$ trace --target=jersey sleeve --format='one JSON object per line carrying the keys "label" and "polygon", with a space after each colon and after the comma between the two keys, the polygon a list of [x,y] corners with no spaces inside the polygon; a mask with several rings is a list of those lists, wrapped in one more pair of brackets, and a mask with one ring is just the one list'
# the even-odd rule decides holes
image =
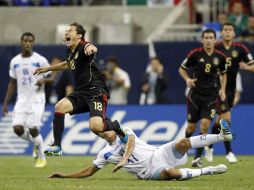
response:
{"label": "jersey sleeve", "polygon": [[15,62],[12,60],[11,59],[9,70],[9,76],[12,78],[16,79],[15,66]]}
{"label": "jersey sleeve", "polygon": [[191,67],[193,65],[195,58],[194,60],[195,54],[195,50],[192,50],[187,56],[181,64],[181,67],[186,70],[190,69],[188,68]]}
{"label": "jersey sleeve", "polygon": [[241,46],[241,53],[243,61],[247,64],[253,64],[254,62],[253,57],[251,53],[247,47],[242,44],[241,44],[240,48]]}

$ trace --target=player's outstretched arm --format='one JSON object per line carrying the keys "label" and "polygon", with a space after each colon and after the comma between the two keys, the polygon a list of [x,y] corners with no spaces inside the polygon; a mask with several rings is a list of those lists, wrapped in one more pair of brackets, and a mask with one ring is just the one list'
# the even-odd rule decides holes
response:
{"label": "player's outstretched arm", "polygon": [[93,165],[91,166],[90,166],[82,170],[83,171],[76,172],[69,174],[55,173],[48,177],[51,178],[85,178],[91,176],[99,170],[101,168],[96,167],[98,166]]}
{"label": "player's outstretched arm", "polygon": [[64,61],[58,64],[47,67],[43,67],[36,69],[34,73],[32,74],[37,75],[51,71],[56,71],[65,70],[69,68],[67,61]]}
{"label": "player's outstretched arm", "polygon": [[11,78],[9,82],[8,87],[4,101],[2,108],[2,115],[5,116],[8,114],[8,106],[9,102],[13,95],[16,90],[17,86],[17,80],[12,78]]}
{"label": "player's outstretched arm", "polygon": [[113,172],[115,172],[122,168],[124,165],[128,160],[132,154],[135,147],[135,137],[134,135],[130,135],[129,134],[127,143],[126,145],[125,152],[121,161],[114,167]]}

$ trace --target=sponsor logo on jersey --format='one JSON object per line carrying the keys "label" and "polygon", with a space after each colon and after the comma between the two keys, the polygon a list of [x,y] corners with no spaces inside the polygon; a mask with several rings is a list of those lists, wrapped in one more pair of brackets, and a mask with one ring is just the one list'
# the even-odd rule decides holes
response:
{"label": "sponsor logo on jersey", "polygon": [[232,53],[232,57],[236,58],[238,55],[239,54],[237,50],[233,50]]}
{"label": "sponsor logo on jersey", "polygon": [[214,58],[213,63],[215,64],[213,65],[218,65],[219,63],[219,59],[218,58]]}
{"label": "sponsor logo on jersey", "polygon": [[198,61],[200,62],[204,62],[206,61],[202,58]]}

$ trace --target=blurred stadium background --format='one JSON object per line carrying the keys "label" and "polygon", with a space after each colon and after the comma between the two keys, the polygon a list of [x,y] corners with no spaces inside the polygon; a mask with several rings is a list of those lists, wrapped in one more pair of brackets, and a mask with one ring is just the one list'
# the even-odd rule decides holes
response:
{"label": "blurred stadium background", "polygon": [[[183,137],[186,124],[185,93],[185,84],[178,74],[178,67],[191,49],[200,46],[200,34],[203,28],[218,22],[218,14],[224,13],[229,14],[234,0],[0,0],[0,68],[1,84],[0,98],[2,103],[5,95],[9,79],[8,72],[10,59],[20,52],[20,37],[23,32],[29,31],[35,34],[36,40],[34,50],[46,57],[49,61],[56,56],[64,58],[66,50],[62,40],[66,26],[73,22],[81,23],[87,30],[86,39],[96,44],[99,49],[97,56],[98,63],[103,65],[108,57],[113,55],[118,58],[121,67],[130,75],[131,87],[128,96],[128,105],[120,106],[109,106],[109,117],[120,120],[123,125],[131,127],[148,143],[159,145],[171,140]],[[233,109],[233,121],[232,128],[237,132],[237,140],[232,144],[236,154],[250,155],[254,154],[252,135],[254,131],[254,74],[241,71],[243,89],[240,104]],[[88,116],[85,114],[66,118],[66,131],[63,141],[64,154],[69,155],[95,155],[103,145],[102,140],[93,135],[88,129]],[[146,69],[150,58],[156,55],[161,59],[169,82],[166,92],[169,104],[148,106],[139,106],[139,100],[142,74]],[[11,117],[1,118],[0,125],[0,155],[32,154],[32,147],[16,137],[11,128]],[[51,104],[47,104],[44,119],[44,125],[42,129],[42,134],[45,139],[46,143],[50,142],[52,134],[51,127],[52,115],[55,107]],[[245,43],[252,53],[254,53],[254,42],[249,36],[239,35],[236,40]],[[251,18],[254,13],[254,4],[252,0],[242,2],[245,7],[245,11]],[[224,149],[222,145],[217,145],[215,154],[224,154]]]}

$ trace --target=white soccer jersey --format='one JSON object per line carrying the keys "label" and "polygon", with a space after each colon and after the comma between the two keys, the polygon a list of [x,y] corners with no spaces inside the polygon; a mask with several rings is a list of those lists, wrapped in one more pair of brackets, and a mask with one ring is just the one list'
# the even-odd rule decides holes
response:
{"label": "white soccer jersey", "polygon": [[49,66],[47,59],[35,52],[33,52],[31,57],[23,57],[20,53],[11,60],[9,72],[9,76],[17,80],[17,102],[22,103],[45,103],[45,97],[44,86],[43,84],[40,88],[36,85],[37,81],[43,78],[47,74],[41,75],[33,75],[34,71],[39,67],[42,67]]}
{"label": "white soccer jersey", "polygon": [[[124,128],[125,133],[129,135],[132,134],[135,136],[135,147],[131,156],[128,161],[123,167],[123,169],[130,173],[135,175],[140,178],[148,178],[148,176],[151,170],[151,160],[154,152],[157,148],[153,146],[149,145],[138,138],[130,128]],[[96,158],[93,162],[98,168],[103,168],[106,164],[110,163],[114,164],[118,164],[122,159],[126,145],[121,142],[119,138],[117,138],[115,142],[111,145],[108,145],[103,149],[99,152]]]}

